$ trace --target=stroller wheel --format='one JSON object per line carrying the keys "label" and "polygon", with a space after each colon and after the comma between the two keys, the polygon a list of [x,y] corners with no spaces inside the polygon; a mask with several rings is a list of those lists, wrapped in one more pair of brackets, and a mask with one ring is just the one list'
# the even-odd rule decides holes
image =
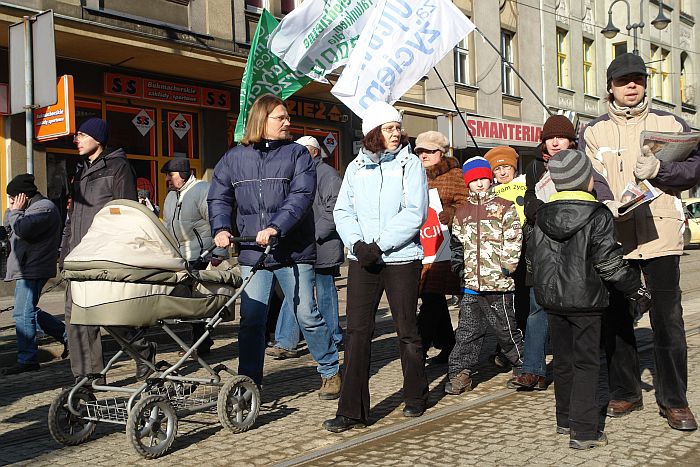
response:
{"label": "stroller wheel", "polygon": [[151,395],[139,400],[130,411],[126,427],[127,435],[134,449],[143,457],[149,459],[157,458],[165,454],[172,444],[176,435],[178,422],[176,412],[165,396]]}
{"label": "stroller wheel", "polygon": [[72,400],[69,401],[69,397],[72,388],[64,389],[53,401],[50,406],[48,416],[48,425],[51,436],[58,442],[64,445],[77,445],[82,443],[88,439],[93,433],[96,427],[96,422],[83,419],[83,418],[72,413],[68,408],[69,402],[76,411],[83,415],[87,415],[86,403],[95,401],[96,399],[93,393],[84,387],[77,389]]}
{"label": "stroller wheel", "polygon": [[240,375],[228,381],[219,392],[217,408],[220,421],[224,427],[226,427],[234,433],[239,433],[247,431],[254,424],[260,409],[260,394],[257,386],[249,377]]}

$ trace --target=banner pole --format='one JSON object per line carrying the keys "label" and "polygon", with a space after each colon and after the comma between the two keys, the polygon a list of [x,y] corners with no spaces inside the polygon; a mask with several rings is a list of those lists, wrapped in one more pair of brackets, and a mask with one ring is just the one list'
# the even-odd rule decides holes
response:
{"label": "banner pole", "polygon": [[477,31],[486,42],[494,49],[501,59],[501,61],[506,63],[508,66],[518,77],[533,95],[543,107],[550,117],[554,114],[552,112],[548,107],[541,99],[539,96],[528,83],[520,74],[516,68],[509,62],[504,58],[501,52],[491,41],[479,28],[475,26],[475,31]]}
{"label": "banner pole", "polygon": [[32,36],[32,22],[30,16],[23,17],[24,27],[24,58],[25,80],[25,134],[26,156],[26,167],[27,173],[34,174],[33,153],[33,89]]}
{"label": "banner pole", "polygon": [[452,102],[470,137],[472,142],[477,150],[480,156],[484,157],[483,156],[482,152],[475,139],[470,129],[467,124],[465,119],[456,102],[446,85],[446,84],[435,66],[433,69],[441,82],[449,97]]}

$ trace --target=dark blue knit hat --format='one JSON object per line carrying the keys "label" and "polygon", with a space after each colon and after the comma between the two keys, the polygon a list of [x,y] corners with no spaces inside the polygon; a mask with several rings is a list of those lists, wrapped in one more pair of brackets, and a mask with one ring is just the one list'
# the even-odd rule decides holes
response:
{"label": "dark blue knit hat", "polygon": [[94,117],[88,119],[80,125],[78,132],[80,132],[89,135],[104,147],[108,140],[108,129],[107,122],[99,118]]}

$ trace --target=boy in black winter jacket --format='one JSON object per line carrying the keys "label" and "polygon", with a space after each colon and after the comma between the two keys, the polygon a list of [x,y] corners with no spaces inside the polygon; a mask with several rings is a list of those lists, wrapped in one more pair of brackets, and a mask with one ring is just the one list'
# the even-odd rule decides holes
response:
{"label": "boy in black winter jacket", "polygon": [[547,311],[554,356],[554,374],[557,426],[557,434],[570,434],[570,448],[585,449],[607,444],[607,437],[599,428],[599,412],[597,394],[600,355],[599,350],[603,310],[608,306],[609,294],[606,283],[618,289],[642,308],[648,307],[650,297],[641,284],[640,272],[631,267],[623,258],[621,246],[615,240],[612,213],[591,194],[593,186],[591,162],[582,151],[564,150],[549,159],[548,168],[558,193],[538,209],[536,224],[529,241],[526,260],[531,273],[537,301]]}

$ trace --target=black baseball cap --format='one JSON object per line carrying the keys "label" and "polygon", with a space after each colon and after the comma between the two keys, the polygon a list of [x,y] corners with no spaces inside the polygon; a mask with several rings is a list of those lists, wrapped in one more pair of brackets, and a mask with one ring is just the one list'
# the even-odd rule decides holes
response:
{"label": "black baseball cap", "polygon": [[640,56],[630,53],[624,53],[617,56],[610,64],[607,69],[607,82],[609,86],[611,81],[620,77],[628,75],[637,74],[645,76],[648,76],[645,63]]}

